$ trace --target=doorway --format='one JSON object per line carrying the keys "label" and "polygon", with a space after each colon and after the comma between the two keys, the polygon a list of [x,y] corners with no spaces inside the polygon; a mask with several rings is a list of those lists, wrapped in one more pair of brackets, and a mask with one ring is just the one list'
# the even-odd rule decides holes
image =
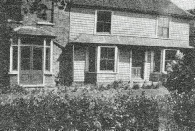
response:
{"label": "doorway", "polygon": [[132,52],[132,78],[135,79],[143,79],[144,69],[145,52],[144,50],[138,49],[133,49]]}
{"label": "doorway", "polygon": [[20,84],[25,85],[38,85],[43,84],[43,64],[44,58],[43,60],[44,53],[43,55],[44,49],[41,43],[38,44],[31,41],[32,42],[28,44],[30,45],[21,45],[20,51],[21,49],[20,58]]}

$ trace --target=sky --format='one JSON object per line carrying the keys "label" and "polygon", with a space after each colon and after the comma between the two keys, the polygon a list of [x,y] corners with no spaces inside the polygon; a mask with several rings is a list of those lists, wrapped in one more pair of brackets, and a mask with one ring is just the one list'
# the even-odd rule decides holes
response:
{"label": "sky", "polygon": [[194,9],[195,7],[195,0],[170,0],[181,8],[185,10]]}

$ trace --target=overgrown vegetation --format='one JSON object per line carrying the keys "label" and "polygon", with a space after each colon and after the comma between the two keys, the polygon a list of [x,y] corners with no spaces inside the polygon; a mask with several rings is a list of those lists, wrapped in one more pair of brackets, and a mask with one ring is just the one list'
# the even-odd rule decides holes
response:
{"label": "overgrown vegetation", "polygon": [[174,114],[174,118],[177,124],[181,126],[182,127],[186,127],[191,131],[193,131],[195,128],[195,110],[194,112],[195,104],[195,94],[194,90],[195,88],[194,61],[195,52],[192,50],[185,55],[184,55],[181,53],[177,54],[177,60],[173,62],[172,61],[171,67],[172,67],[168,75],[170,77],[168,77],[166,85],[167,89],[173,92],[172,95],[172,99],[174,100],[174,104],[173,110]]}
{"label": "overgrown vegetation", "polygon": [[65,88],[50,91],[52,90],[41,90],[41,89],[29,91],[19,90],[14,90],[10,91],[5,94],[0,94],[0,130],[58,130],[77,130],[81,131],[92,130],[110,130],[112,129],[123,130],[127,129],[132,130],[158,130],[159,122],[159,111],[157,100],[153,98],[148,98],[143,94],[140,96],[132,97],[131,95],[132,91],[128,89],[115,89],[111,88],[107,90],[101,90],[93,88],[69,87],[67,87],[65,91]]}

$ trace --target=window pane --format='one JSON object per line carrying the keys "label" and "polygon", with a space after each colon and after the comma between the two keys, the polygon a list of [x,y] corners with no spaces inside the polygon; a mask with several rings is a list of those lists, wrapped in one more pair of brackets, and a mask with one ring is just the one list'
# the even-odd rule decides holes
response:
{"label": "window pane", "polygon": [[175,60],[175,55],[176,57],[177,50],[166,50],[165,54],[166,52],[165,57],[166,62],[168,60]]}
{"label": "window pane", "polygon": [[154,53],[154,72],[160,72],[160,65],[161,55],[161,51],[160,50],[156,50]]}
{"label": "window pane", "polygon": [[168,29],[169,25],[169,19],[167,18],[163,18],[163,27],[167,27]]}
{"label": "window pane", "polygon": [[108,48],[108,59],[114,59],[115,54],[114,49],[115,48]]}
{"label": "window pane", "polygon": [[100,63],[100,70],[107,70],[107,61],[105,60],[101,60]]}
{"label": "window pane", "polygon": [[97,22],[97,32],[104,32],[104,23],[101,22]]}
{"label": "window pane", "polygon": [[163,28],[163,36],[164,38],[168,38],[168,28]]}
{"label": "window pane", "polygon": [[46,48],[46,65],[45,66],[47,71],[50,71],[50,48]]}
{"label": "window pane", "polygon": [[98,11],[97,14],[97,18],[98,16],[97,21],[110,22],[111,22],[111,12],[107,11]]}
{"label": "window pane", "polygon": [[106,59],[107,57],[107,48],[101,48],[101,58]]}
{"label": "window pane", "polygon": [[104,24],[104,28],[103,32],[110,32],[111,28],[111,24],[110,23],[106,23]]}
{"label": "window pane", "polygon": [[44,50],[41,48],[33,48],[33,70],[42,70],[42,63],[43,59],[42,61],[43,57],[42,58],[43,54],[42,52]]}
{"label": "window pane", "polygon": [[107,70],[113,70],[114,72],[114,60],[108,60],[107,63]]}
{"label": "window pane", "polygon": [[37,39],[29,37],[25,37],[27,38],[22,38],[21,40],[21,44],[26,45],[36,45],[43,46],[44,42],[43,39]]}
{"label": "window pane", "polygon": [[163,27],[163,18],[158,18],[158,26]]}
{"label": "window pane", "polygon": [[163,36],[163,31],[162,27],[158,27],[158,36],[161,37]]}
{"label": "window pane", "polygon": [[98,11],[97,14],[97,32],[110,32],[111,26],[111,12],[105,11]]}
{"label": "window pane", "polygon": [[17,46],[13,46],[13,65],[12,69],[14,70],[18,70],[17,69],[18,65],[17,67],[18,63],[18,47]]}
{"label": "window pane", "polygon": [[95,72],[95,64],[96,56],[95,58],[96,54],[96,48],[94,47],[89,47],[89,72]]}
{"label": "window pane", "polygon": [[51,42],[51,39],[46,39],[46,46],[50,46]]}
{"label": "window pane", "polygon": [[29,47],[21,47],[21,70],[30,70],[30,56],[31,48]]}

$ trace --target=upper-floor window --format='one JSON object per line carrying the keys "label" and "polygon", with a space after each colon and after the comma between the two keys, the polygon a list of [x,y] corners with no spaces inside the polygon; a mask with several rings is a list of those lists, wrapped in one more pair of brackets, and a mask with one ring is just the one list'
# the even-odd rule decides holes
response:
{"label": "upper-floor window", "polygon": [[169,38],[169,18],[163,17],[159,17],[158,20],[158,37],[167,38]]}
{"label": "upper-floor window", "polygon": [[97,27],[96,31],[99,32],[103,32],[110,33],[111,29],[111,12],[109,11],[97,11]]}
{"label": "upper-floor window", "polygon": [[21,9],[22,0],[7,0],[5,4],[6,10],[6,17],[9,19],[17,21],[21,21],[22,20],[22,16]]}

